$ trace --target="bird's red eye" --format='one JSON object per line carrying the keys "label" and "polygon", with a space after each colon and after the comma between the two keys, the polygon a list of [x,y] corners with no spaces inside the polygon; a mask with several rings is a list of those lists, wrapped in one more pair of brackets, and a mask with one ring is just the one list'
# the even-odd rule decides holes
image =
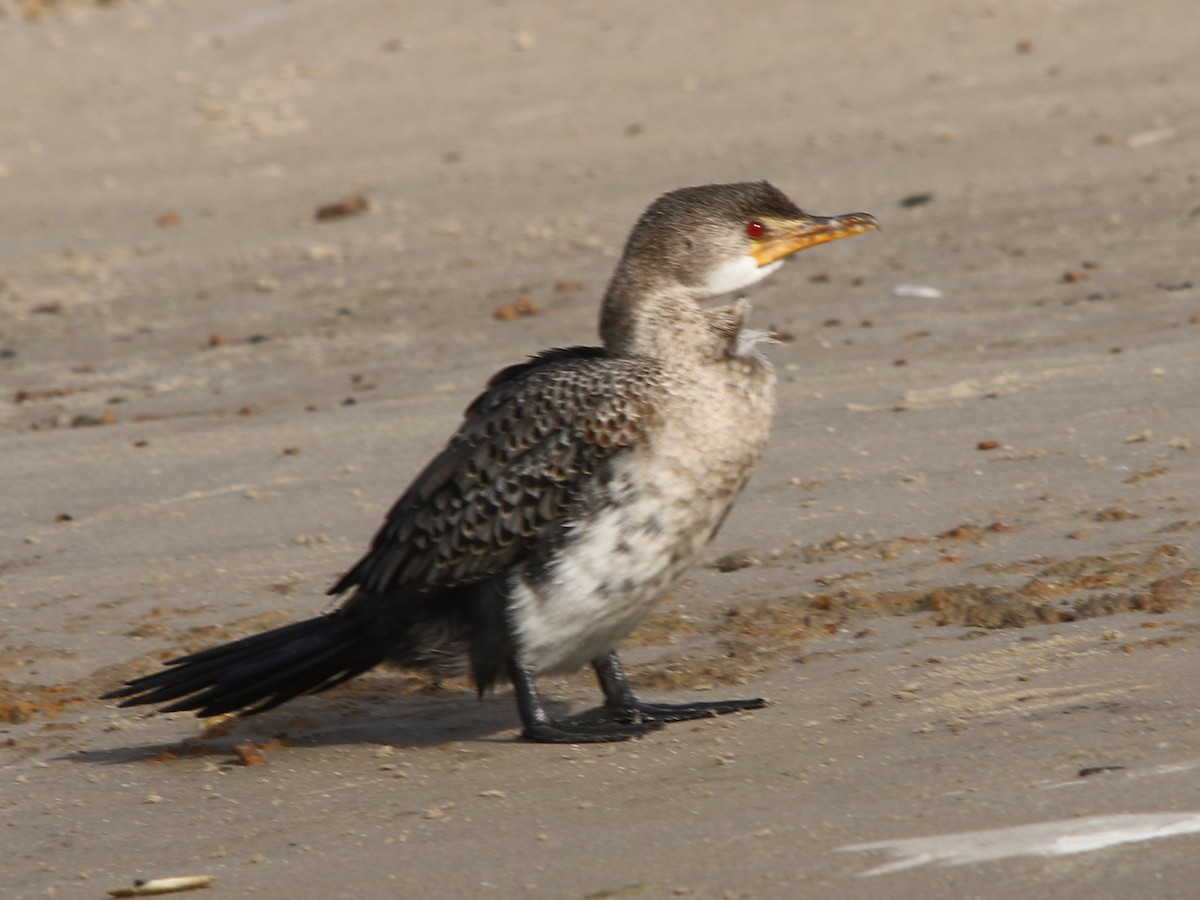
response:
{"label": "bird's red eye", "polygon": [[753,239],[757,239],[763,236],[766,231],[766,226],[761,220],[752,220],[747,224],[746,229],[747,235]]}

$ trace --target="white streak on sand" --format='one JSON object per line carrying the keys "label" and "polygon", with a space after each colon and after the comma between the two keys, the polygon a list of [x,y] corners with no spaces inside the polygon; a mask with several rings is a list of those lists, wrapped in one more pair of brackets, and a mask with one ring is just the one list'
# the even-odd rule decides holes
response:
{"label": "white streak on sand", "polygon": [[1120,844],[1200,832],[1200,812],[1101,815],[1005,828],[849,845],[838,849],[845,851],[887,850],[900,858],[895,861],[863,872],[864,876],[883,875],[931,863],[952,866],[1025,855],[1055,856],[1094,851]]}

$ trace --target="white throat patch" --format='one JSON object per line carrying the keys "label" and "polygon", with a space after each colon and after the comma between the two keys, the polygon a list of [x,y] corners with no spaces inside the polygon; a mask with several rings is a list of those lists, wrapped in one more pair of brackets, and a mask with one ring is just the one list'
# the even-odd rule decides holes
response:
{"label": "white throat patch", "polygon": [[724,263],[715,268],[703,286],[708,295],[714,297],[742,290],[762,280],[774,272],[784,263],[783,259],[760,267],[752,256],[745,255],[733,261]]}

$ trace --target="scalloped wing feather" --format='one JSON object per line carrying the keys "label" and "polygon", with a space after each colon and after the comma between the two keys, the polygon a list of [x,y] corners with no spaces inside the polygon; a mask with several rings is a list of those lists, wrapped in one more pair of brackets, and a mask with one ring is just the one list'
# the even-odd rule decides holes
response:
{"label": "scalloped wing feather", "polygon": [[498,373],[468,408],[464,421],[445,449],[434,458],[392,508],[366,556],[329,590],[332,595],[355,587],[372,594],[408,589],[424,593],[494,578],[524,560],[577,510],[589,486],[613,456],[637,446],[651,426],[655,375],[651,362],[610,357],[602,348],[556,349]]}

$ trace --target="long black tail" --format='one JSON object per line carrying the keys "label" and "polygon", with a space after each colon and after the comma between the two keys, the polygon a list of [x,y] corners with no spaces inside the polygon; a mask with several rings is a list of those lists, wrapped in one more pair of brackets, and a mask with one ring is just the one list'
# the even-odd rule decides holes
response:
{"label": "long black tail", "polygon": [[341,610],[238,640],[168,662],[165,669],[129,682],[123,687],[106,694],[102,699],[124,698],[121,707],[171,702],[161,712],[195,710],[198,716],[212,716],[238,711],[245,716],[268,710],[302,694],[325,691],[383,662],[387,645],[372,637],[362,617],[350,617]]}

